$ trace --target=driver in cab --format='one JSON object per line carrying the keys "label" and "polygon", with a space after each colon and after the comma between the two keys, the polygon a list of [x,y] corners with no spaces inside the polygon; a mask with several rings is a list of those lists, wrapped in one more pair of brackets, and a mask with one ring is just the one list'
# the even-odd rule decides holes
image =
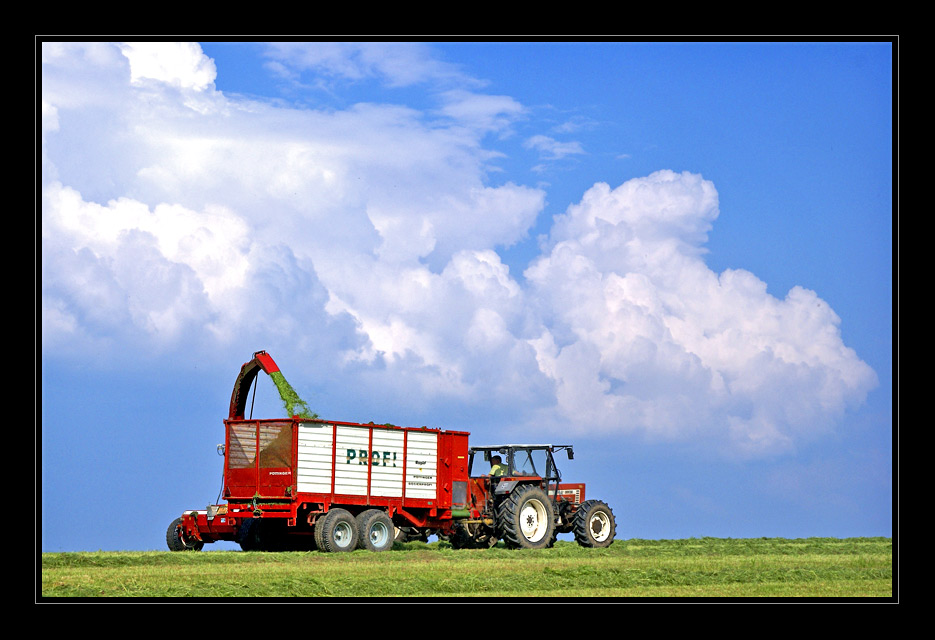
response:
{"label": "driver in cab", "polygon": [[501,477],[507,474],[507,466],[502,463],[502,459],[499,455],[495,455],[491,457],[491,466],[489,475],[492,477]]}

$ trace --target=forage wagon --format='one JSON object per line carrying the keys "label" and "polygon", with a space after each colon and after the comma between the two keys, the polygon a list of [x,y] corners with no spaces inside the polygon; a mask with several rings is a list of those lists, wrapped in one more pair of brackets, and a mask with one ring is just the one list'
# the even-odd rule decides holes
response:
{"label": "forage wagon", "polygon": [[[245,417],[248,394],[259,373],[282,376],[272,356],[260,350],[242,367],[233,387],[228,418],[224,420],[225,442],[218,449],[224,455],[223,504],[209,505],[206,509],[186,511],[169,526],[166,537],[169,550],[200,550],[206,542],[235,541],[245,550],[317,549],[328,552],[350,551],[359,548],[380,552],[391,548],[395,540],[432,535],[447,539],[454,548],[485,548],[502,541],[510,548],[548,548],[560,533],[573,533],[578,543],[589,548],[610,546],[617,530],[613,512],[605,502],[585,498],[585,484],[563,482],[554,457],[561,451],[574,458],[571,445],[539,444],[513,444],[471,447],[468,432],[325,420],[294,415],[286,419],[254,419]],[[490,463],[499,457],[498,472],[490,474]]]}

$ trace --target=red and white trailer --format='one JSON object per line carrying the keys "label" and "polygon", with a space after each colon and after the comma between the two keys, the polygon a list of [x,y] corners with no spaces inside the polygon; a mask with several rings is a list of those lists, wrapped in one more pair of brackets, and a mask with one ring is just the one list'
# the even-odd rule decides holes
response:
{"label": "red and white trailer", "polygon": [[[223,497],[227,503],[181,514],[166,531],[170,550],[197,550],[207,543],[223,540],[237,541],[244,550],[317,549],[324,551],[348,551],[358,548],[380,551],[391,548],[401,530],[423,536],[434,533],[451,541],[453,546],[491,546],[502,538],[512,547],[550,547],[558,532],[571,531],[586,546],[605,546],[612,541],[616,523],[608,506],[587,502],[593,520],[582,524],[578,508],[584,501],[584,484],[560,484],[549,445],[505,445],[501,448],[512,462],[514,451],[527,451],[527,468],[521,466],[518,453],[511,473],[502,478],[470,473],[475,451],[469,449],[469,432],[311,419],[295,416],[285,419],[246,419],[244,415],[249,390],[259,372],[279,373],[278,365],[263,351],[243,365],[235,384],[225,425]],[[479,448],[489,460],[491,447]]]}

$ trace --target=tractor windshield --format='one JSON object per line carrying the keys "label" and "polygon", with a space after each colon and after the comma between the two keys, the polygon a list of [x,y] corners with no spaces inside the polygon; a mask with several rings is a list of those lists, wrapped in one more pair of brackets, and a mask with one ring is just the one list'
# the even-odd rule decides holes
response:
{"label": "tractor windshield", "polygon": [[520,476],[538,476],[543,478],[547,478],[553,476],[551,461],[548,451],[544,449],[519,449],[514,451],[513,464],[513,474]]}

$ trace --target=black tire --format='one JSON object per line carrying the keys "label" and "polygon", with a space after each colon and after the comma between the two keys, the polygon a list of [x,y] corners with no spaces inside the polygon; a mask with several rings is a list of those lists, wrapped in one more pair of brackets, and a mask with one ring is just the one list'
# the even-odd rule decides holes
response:
{"label": "black tire", "polygon": [[356,518],[359,537],[358,548],[376,552],[392,549],[395,539],[395,528],[392,521],[386,512],[376,509],[370,509],[359,514]]}
{"label": "black tire", "polygon": [[549,543],[547,546],[549,548],[555,547],[554,546],[557,541],[559,533],[557,529],[555,530],[554,530]]}
{"label": "black tire", "polygon": [[313,538],[315,546],[319,551],[323,551],[323,542],[321,538],[321,532],[323,531],[323,527],[320,526],[324,519],[324,515],[323,517],[318,518],[313,526]]}
{"label": "black tire", "polygon": [[573,531],[578,544],[585,547],[598,548],[604,548],[610,546],[614,539],[616,530],[615,518],[610,507],[602,501],[596,500],[588,500],[580,505],[575,515],[573,523]]}
{"label": "black tire", "polygon": [[541,549],[552,546],[555,523],[552,502],[541,488],[531,485],[520,485],[499,505],[497,513],[497,527],[499,536],[509,548]]}
{"label": "black tire", "polygon": [[166,537],[167,545],[170,551],[199,551],[204,547],[204,542],[199,540],[191,539],[185,536],[180,526],[182,521],[180,516],[170,524],[167,530]]}
{"label": "black tire", "polygon": [[315,539],[319,550],[326,552],[347,552],[355,550],[358,545],[358,532],[357,523],[352,513],[340,508],[333,508],[315,524]]}
{"label": "black tire", "polygon": [[243,521],[238,530],[236,536],[236,541],[243,551],[257,551],[261,550],[261,542],[259,532],[260,527],[257,519],[250,518]]}

